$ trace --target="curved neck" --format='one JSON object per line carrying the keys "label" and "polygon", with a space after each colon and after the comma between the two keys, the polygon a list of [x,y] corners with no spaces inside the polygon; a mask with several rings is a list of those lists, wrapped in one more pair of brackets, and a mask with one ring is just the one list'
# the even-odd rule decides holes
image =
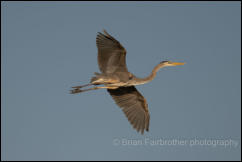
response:
{"label": "curved neck", "polygon": [[143,82],[143,84],[151,81],[155,78],[156,74],[159,70],[159,69],[164,67],[164,64],[159,64],[155,66],[149,76],[148,76],[144,78],[138,78],[142,85]]}

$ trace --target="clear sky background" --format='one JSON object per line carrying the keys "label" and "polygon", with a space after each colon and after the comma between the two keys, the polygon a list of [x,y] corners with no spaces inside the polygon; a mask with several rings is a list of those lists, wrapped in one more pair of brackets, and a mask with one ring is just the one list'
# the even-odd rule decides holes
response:
{"label": "clear sky background", "polygon": [[[2,125],[1,144],[2,160],[241,160],[241,154],[241,15],[241,2],[236,2],[2,2],[1,37],[1,89]],[[169,67],[160,70],[156,78],[148,84],[136,86],[147,100],[151,116],[149,132],[142,135],[133,130],[123,113],[105,90],[92,91],[81,94],[73,95],[69,94],[70,87],[87,83],[95,72],[99,72],[97,62],[96,33],[105,29],[118,40],[127,49],[127,65],[130,71],[139,77],[147,76],[155,65],[164,60],[186,62],[185,66]],[[238,146],[225,146],[197,145],[192,147],[188,145],[136,145],[132,144],[127,146],[123,143],[125,139],[135,141],[148,139],[185,140],[231,140],[239,142]]]}

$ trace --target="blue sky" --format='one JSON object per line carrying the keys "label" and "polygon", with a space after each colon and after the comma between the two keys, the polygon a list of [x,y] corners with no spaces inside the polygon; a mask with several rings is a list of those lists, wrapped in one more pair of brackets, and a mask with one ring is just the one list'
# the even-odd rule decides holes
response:
{"label": "blue sky", "polygon": [[[1,140],[2,160],[241,160],[241,2],[235,2],[1,2],[2,45],[1,56],[1,91],[2,131]],[[121,43],[127,49],[127,64],[129,71],[140,77],[147,76],[155,65],[164,60],[186,62],[185,66],[169,67],[160,70],[154,80],[147,84],[136,87],[147,100],[151,117],[150,124],[150,131],[142,136],[133,129],[120,109],[105,90],[100,90],[74,95],[69,94],[70,86],[88,83],[94,72],[99,72],[97,62],[96,33],[105,29]],[[143,143],[148,140],[161,141],[184,140],[189,142],[185,145],[169,145],[162,143],[155,145]],[[204,140],[211,141],[220,141],[217,145],[205,144]],[[229,141],[230,145],[225,147],[222,143]],[[190,144],[196,140],[200,142],[193,146]],[[135,141],[142,141],[141,145],[136,145]],[[127,140],[131,141],[130,145],[124,144]]]}

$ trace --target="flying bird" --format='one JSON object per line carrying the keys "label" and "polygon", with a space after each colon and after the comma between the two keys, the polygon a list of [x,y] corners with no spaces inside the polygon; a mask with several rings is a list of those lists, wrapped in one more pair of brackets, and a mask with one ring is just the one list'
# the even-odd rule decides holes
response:
{"label": "flying bird", "polygon": [[[101,73],[94,73],[95,76],[91,78],[90,83],[84,85],[72,87],[71,94],[74,94],[84,92],[91,90],[103,89],[107,89],[108,92],[112,97],[116,103],[122,110],[133,127],[135,129],[142,134],[144,133],[144,130],[149,131],[149,126],[150,116],[146,99],[142,95],[135,87],[135,85],[145,84],[153,80],[160,68],[171,66],[184,65],[185,63],[174,62],[168,61],[163,61],[156,65],[150,74],[150,75],[144,78],[140,78],[129,72],[126,65],[126,51],[124,47],[113,37],[104,30],[103,29],[103,33],[98,32],[96,39],[96,43],[98,51],[98,65]],[[90,86],[94,86],[90,88],[84,89],[82,88]]]}

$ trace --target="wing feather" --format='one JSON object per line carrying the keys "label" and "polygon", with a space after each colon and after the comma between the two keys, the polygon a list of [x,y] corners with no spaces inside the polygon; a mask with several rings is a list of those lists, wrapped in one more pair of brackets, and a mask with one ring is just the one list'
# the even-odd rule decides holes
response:
{"label": "wing feather", "polygon": [[104,30],[104,34],[99,32],[96,38],[96,43],[98,50],[98,63],[100,71],[107,74],[113,73],[117,71],[122,72],[128,72],[126,65],[126,51],[124,47],[113,37],[110,35]]}
{"label": "wing feather", "polygon": [[137,90],[134,86],[129,86],[131,87],[120,87],[116,89],[108,89],[108,91],[116,103],[122,110],[128,119],[130,123],[133,127],[135,129],[139,132],[144,133],[144,130],[148,131],[149,129],[149,123],[150,117],[148,109],[148,106],[145,99]]}

